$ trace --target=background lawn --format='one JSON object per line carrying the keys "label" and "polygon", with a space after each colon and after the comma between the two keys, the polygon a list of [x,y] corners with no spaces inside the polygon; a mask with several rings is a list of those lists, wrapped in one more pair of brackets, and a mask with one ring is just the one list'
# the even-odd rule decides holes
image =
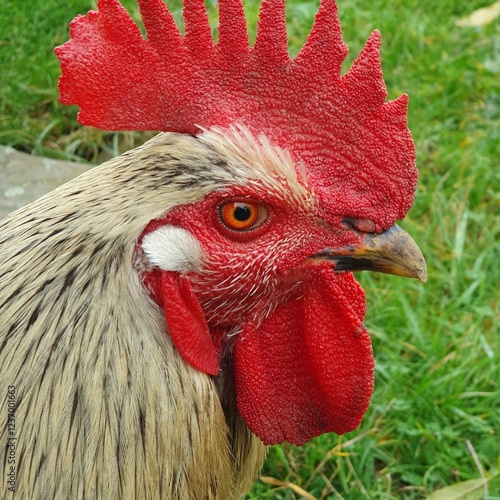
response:
{"label": "background lawn", "polygon": [[[410,93],[409,121],[417,146],[420,177],[415,204],[402,226],[410,232],[427,258],[429,277],[427,285],[395,277],[362,273],[358,276],[368,296],[367,325],[371,331],[377,363],[376,387],[369,410],[359,429],[340,438],[332,434],[317,438],[302,448],[286,445],[273,448],[262,473],[264,479],[256,485],[248,498],[334,498],[357,499],[424,498],[435,490],[470,479],[491,478],[472,498],[500,498],[500,476],[494,477],[500,466],[500,242],[500,19],[482,28],[457,27],[456,21],[493,0],[338,0],[345,42],[350,46],[347,69],[371,31],[377,27],[383,34],[382,61],[390,99],[404,92]],[[74,16],[96,5],[89,0],[3,0],[0,12],[0,143],[35,154],[97,162],[143,141],[146,134],[111,134],[81,127],[75,122],[76,110],[57,104],[58,63],[52,48],[68,39],[68,23]],[[297,53],[309,30],[319,2],[289,1],[288,13],[291,54]],[[258,6],[248,0],[247,11],[250,27],[254,31]],[[178,1],[170,3],[178,20],[181,12]],[[125,3],[134,13],[138,11],[131,0]],[[210,3],[212,18],[216,24],[216,11]]]}

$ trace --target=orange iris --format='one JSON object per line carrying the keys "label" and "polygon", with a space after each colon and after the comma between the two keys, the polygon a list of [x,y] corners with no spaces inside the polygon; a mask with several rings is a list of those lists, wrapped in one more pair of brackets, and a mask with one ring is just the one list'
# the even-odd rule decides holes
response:
{"label": "orange iris", "polygon": [[250,230],[259,226],[267,219],[267,211],[264,206],[257,203],[244,201],[231,201],[222,205],[219,210],[221,221],[230,229],[238,231]]}

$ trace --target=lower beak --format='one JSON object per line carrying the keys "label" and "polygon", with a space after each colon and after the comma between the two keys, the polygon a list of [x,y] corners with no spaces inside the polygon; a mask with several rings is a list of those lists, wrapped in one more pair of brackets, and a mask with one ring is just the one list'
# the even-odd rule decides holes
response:
{"label": "lower beak", "polygon": [[372,233],[366,233],[359,245],[340,248],[328,248],[315,255],[314,259],[325,259],[335,263],[335,271],[354,271],[367,270],[419,279],[423,282],[427,282],[427,272],[425,260],[419,248],[413,239],[397,225],[394,225],[380,234]]}

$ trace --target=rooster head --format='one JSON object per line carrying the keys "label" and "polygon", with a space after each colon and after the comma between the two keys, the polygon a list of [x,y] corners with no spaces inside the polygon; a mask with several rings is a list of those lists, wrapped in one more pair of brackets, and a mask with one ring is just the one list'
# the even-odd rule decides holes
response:
{"label": "rooster head", "polygon": [[412,203],[416,185],[415,150],[406,121],[407,95],[388,103],[379,60],[380,35],[375,31],[349,71],[341,77],[340,68],[346,53],[334,0],[323,0],[307,42],[294,60],[288,56],[283,0],[263,0],[255,46],[250,49],[241,0],[219,1],[219,41],[214,45],[202,0],[185,0],[185,36],[181,35],[162,0],[139,0],[147,40],[117,0],[99,0],[99,10],[73,20],[70,41],[56,50],[64,69],[60,84],[62,103],[80,105],[80,122],[111,130],[157,130],[189,134],[206,147],[205,168],[193,170],[185,163],[178,165],[176,182],[198,186],[199,197],[166,209],[162,216],[153,218],[138,237],[136,252],[144,287],[164,313],[170,337],[187,364],[215,377],[223,366],[234,370],[237,408],[248,426],[266,445],[288,441],[299,445],[324,432],[346,433],[357,427],[367,408],[373,388],[374,364],[369,336],[364,324],[365,296],[351,272],[365,269],[426,280],[425,262],[415,242],[394,223],[405,216]]}

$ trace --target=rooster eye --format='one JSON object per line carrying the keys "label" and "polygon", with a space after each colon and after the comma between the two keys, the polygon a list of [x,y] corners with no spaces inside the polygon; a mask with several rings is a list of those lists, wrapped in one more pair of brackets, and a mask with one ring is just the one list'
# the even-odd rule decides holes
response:
{"label": "rooster eye", "polygon": [[245,231],[258,228],[260,226],[267,220],[267,210],[265,206],[256,202],[242,201],[231,201],[226,203],[225,203],[219,207],[219,216],[222,223],[229,229],[237,231]]}

